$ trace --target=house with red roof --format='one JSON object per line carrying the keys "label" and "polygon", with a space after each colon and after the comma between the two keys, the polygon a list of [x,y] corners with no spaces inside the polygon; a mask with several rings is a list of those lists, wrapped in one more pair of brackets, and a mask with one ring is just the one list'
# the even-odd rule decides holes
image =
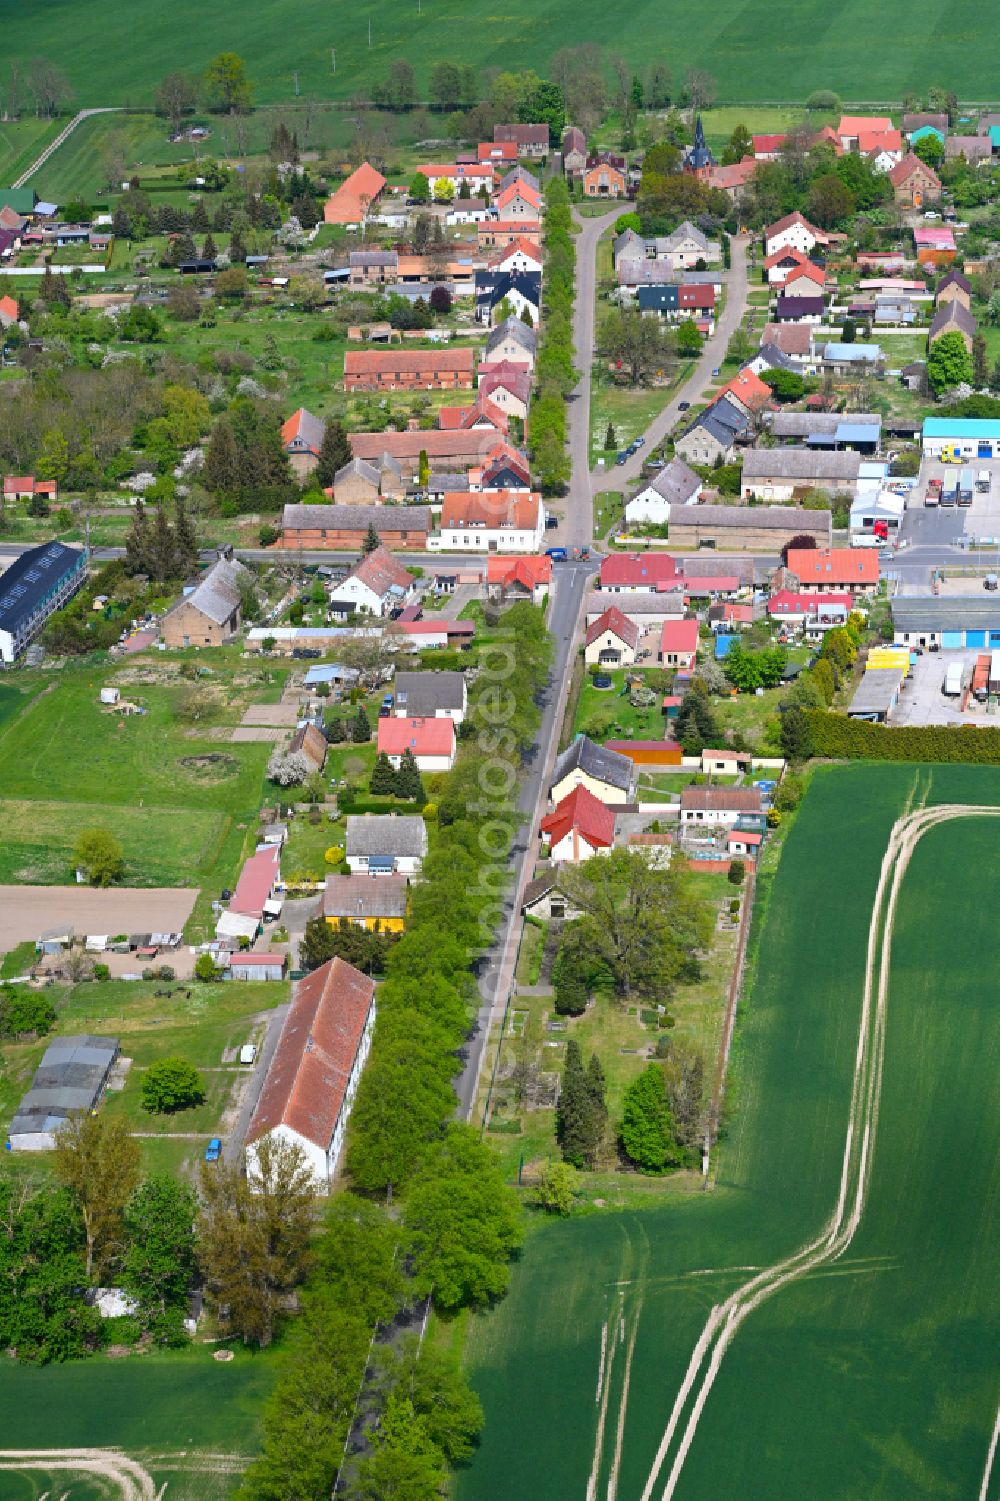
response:
{"label": "house with red roof", "polygon": [[758,832],[731,830],[727,836],[726,848],[728,856],[740,856],[755,860],[759,852],[765,836]]}
{"label": "house with red roof", "polygon": [[479,393],[487,397],[510,417],[515,417],[526,425],[532,385],[531,373],[526,366],[507,361],[480,365],[477,375]]}
{"label": "house with red roof", "polygon": [[857,148],[858,153],[868,158],[878,172],[887,172],[903,158],[903,144],[901,132],[893,128],[885,129],[864,130],[859,133]]}
{"label": "house with red roof", "polygon": [[627,617],[617,606],[611,605],[602,615],[587,628],[585,636],[584,659],[587,664],[614,667],[632,665],[635,661],[639,638],[639,628],[635,621]]}
{"label": "house with red roof", "polygon": [[428,177],[433,195],[439,183],[447,183],[452,195],[456,194],[463,183],[467,183],[473,196],[482,193],[489,194],[493,190],[495,175],[493,166],[487,162],[439,163],[418,166],[417,172]]}
{"label": "house with red roof", "polygon": [[291,462],[292,469],[299,478],[306,478],[316,467],[325,430],[325,422],[301,406],[281,426],[281,442]]}
{"label": "house with red roof", "polygon": [[509,420],[506,413],[486,396],[478,395],[475,401],[468,405],[440,407],[437,414],[437,428],[443,431],[480,430],[504,433],[509,432]]}
{"label": "house with red roof", "polygon": [[697,620],[682,619],[663,622],[658,659],[663,666],[685,671],[692,670],[695,664],[699,635],[699,625]]}
{"label": "house with red roof", "polygon": [[770,387],[756,374],[749,368],[743,368],[727,384],[723,386],[716,399],[727,395],[733,400],[746,412],[747,416],[753,416],[763,411],[772,402],[772,392]]}
{"label": "house with red roof", "polygon": [[864,116],[842,115],[836,130],[836,135],[844,152],[857,151],[861,136],[893,131],[892,118],[885,116]]}
{"label": "house with red roof", "polygon": [[260,849],[244,863],[227,910],[220,915],[216,927],[217,937],[225,939],[247,938],[252,942],[260,931],[266,915],[272,917],[280,915],[282,902],[275,892],[280,880],[280,849],[276,846],[267,846]]}
{"label": "house with red roof", "polygon": [[615,813],[584,786],[580,784],[557,804],[553,812],[542,819],[539,826],[542,840],[548,847],[553,862],[579,863],[596,855],[606,853],[613,847],[615,830]]}
{"label": "house with red roof", "polygon": [[8,295],[0,296],[0,328],[7,328],[18,321],[19,312],[17,300]]}
{"label": "house with red roof", "polygon": [[477,162],[489,162],[495,166],[506,167],[516,165],[518,158],[518,150],[517,143],[512,140],[497,140],[497,141],[477,143]]}
{"label": "house with red roof", "polygon": [[789,269],[782,285],[782,296],[797,296],[814,297],[823,295],[825,290],[826,272],[809,261]]}
{"label": "house with red roof", "polygon": [[545,513],[540,494],[529,490],[505,489],[479,492],[449,491],[443,497],[439,534],[431,542],[432,547],[448,551],[473,551],[516,553],[540,552],[545,528]]}
{"label": "house with red roof", "polygon": [[377,202],[386,186],[386,178],[366,161],[353,172],[324,204],[324,222],[349,227],[363,224],[373,204]]}
{"label": "house with red roof", "polygon": [[845,590],[854,596],[874,594],[878,587],[880,574],[877,550],[868,548],[804,549],[789,549],[786,568],[787,573],[797,578],[801,592],[817,591],[825,593]]}
{"label": "house with red roof", "polygon": [[388,756],[391,763],[397,770],[406,750],[411,750],[418,768],[423,772],[450,771],[455,762],[456,748],[455,726],[451,718],[427,717],[379,718],[377,737],[377,752]]}
{"label": "house with red roof", "polygon": [[888,173],[896,204],[908,208],[920,209],[927,203],[939,202],[942,191],[942,182],[932,167],[910,152],[891,168]]}
{"label": "house with red roof", "polygon": [[488,558],[485,583],[487,598],[493,602],[508,603],[526,600],[537,605],[543,602],[550,590],[552,571],[552,558],[546,555],[533,555],[514,557],[492,555]]}
{"label": "house with red roof", "polygon": [[725,192],[734,202],[755,175],[758,163],[754,156],[746,156],[738,163],[710,166],[703,175],[703,179],[709,188]]}
{"label": "house with red roof", "polygon": [[807,257],[817,245],[828,244],[828,237],[824,232],[811,224],[800,212],[796,211],[784,216],[767,227],[763,231],[766,254],[769,257],[784,249],[795,249]]}
{"label": "house with red roof", "polygon": [[323,1191],[334,1178],[345,1141],[347,1124],[370,1050],[376,1015],[374,980],[337,956],[298,982],[247,1133],[246,1164],[248,1184],[259,1191],[269,1160],[264,1144],[294,1144],[304,1153],[318,1190]]}
{"label": "house with red roof", "polygon": [[772,133],[768,134],[760,134],[751,136],[755,160],[773,161],[777,159],[786,139],[786,135],[779,133]]}
{"label": "house with red roof", "polygon": [[838,593],[802,592],[790,589],[782,589],[771,595],[767,606],[768,614],[772,620],[797,628],[804,626],[808,628],[815,627],[824,630],[844,625],[852,607],[852,599],[849,593]]}
{"label": "house with red roof", "polygon": [[523,235],[519,235],[507,245],[497,249],[487,257],[487,270],[503,272],[539,272],[542,266],[542,253],[537,242]]}
{"label": "house with red roof", "polygon": [[599,579],[600,590],[615,593],[656,593],[678,589],[682,586],[681,571],[672,557],[664,553],[645,552],[631,554],[617,553],[606,556],[602,561]]}
{"label": "house with red roof", "polygon": [[330,601],[331,612],[338,618],[346,618],[352,614],[368,614],[381,618],[401,609],[412,601],[416,579],[385,547],[380,545],[364,556],[336,586]]}
{"label": "house with red roof", "polygon": [[796,268],[810,264],[809,257],[803,252],[790,247],[783,247],[764,259],[763,266],[767,272],[768,282],[770,286],[783,286],[788,274]]}

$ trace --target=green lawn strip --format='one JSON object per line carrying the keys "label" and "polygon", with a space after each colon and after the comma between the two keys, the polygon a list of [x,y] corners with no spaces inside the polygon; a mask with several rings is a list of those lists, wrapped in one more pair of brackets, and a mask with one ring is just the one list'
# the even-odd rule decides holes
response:
{"label": "green lawn strip", "polygon": [[619,490],[596,492],[594,499],[594,533],[597,540],[606,537],[610,530],[622,521],[624,513],[624,496]]}
{"label": "green lawn strip", "polygon": [[318,822],[313,823],[309,815],[297,815],[289,825],[289,837],[282,851],[281,862],[283,879],[290,884],[307,880],[322,880],[333,868],[325,862],[325,852],[336,845],[343,849],[346,835],[346,822],[342,817],[331,823],[324,809]]}
{"label": "green lawn strip", "polygon": [[[666,722],[661,709],[659,694],[650,708],[635,708],[623,692],[626,669],[617,669],[605,674],[613,679],[614,688],[606,690],[595,688],[589,673],[585,676],[577,707],[575,726],[577,732],[592,733],[600,741],[623,738],[663,740]],[[603,717],[613,711],[614,721],[606,729],[603,724]]]}

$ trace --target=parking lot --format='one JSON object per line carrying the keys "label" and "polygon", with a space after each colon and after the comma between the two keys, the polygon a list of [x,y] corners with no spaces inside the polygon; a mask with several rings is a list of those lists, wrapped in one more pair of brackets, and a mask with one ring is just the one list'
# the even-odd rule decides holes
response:
{"label": "parking lot", "polygon": [[958,698],[945,697],[942,689],[948,667],[957,660],[963,663],[963,680],[966,686],[970,683],[978,651],[953,651],[927,652],[918,657],[901,689],[898,703],[890,718],[893,725],[957,725],[965,723],[986,722],[986,710],[970,699],[970,709],[963,713],[960,707],[965,694]]}
{"label": "parking lot", "polygon": [[[963,533],[971,538],[1000,537],[1000,459],[973,458],[964,466],[943,463],[937,460],[925,459],[921,467],[918,483],[912,492],[907,513],[922,511],[940,518],[940,525],[952,522],[955,537]],[[925,499],[929,482],[940,480],[944,486],[959,475],[961,467],[970,468],[973,476],[973,494],[971,506],[947,506],[925,507]],[[982,470],[990,474],[990,490],[982,491],[975,489],[975,481]]]}

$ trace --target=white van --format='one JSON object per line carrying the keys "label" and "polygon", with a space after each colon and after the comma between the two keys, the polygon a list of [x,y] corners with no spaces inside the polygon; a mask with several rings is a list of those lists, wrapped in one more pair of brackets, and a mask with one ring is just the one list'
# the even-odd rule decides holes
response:
{"label": "white van", "polygon": [[257,1051],[256,1046],[252,1044],[246,1044],[241,1047],[239,1055],[239,1063],[242,1065],[252,1065],[255,1063]]}
{"label": "white van", "polygon": [[991,475],[989,469],[982,469],[977,472],[975,483],[975,490],[979,493],[989,493],[991,488]]}

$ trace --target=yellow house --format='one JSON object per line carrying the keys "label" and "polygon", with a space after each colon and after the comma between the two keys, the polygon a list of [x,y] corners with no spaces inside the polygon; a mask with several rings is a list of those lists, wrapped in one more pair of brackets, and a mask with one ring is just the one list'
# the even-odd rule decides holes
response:
{"label": "yellow house", "polygon": [[398,933],[404,930],[407,912],[408,878],[403,874],[355,875],[329,875],[326,880],[323,901],[323,912],[327,922],[334,926],[345,921],[370,930]]}
{"label": "yellow house", "polygon": [[576,788],[582,786],[606,805],[626,804],[633,798],[635,773],[634,764],[629,757],[600,746],[583,735],[578,735],[557,760],[550,789],[552,802],[558,804]]}

